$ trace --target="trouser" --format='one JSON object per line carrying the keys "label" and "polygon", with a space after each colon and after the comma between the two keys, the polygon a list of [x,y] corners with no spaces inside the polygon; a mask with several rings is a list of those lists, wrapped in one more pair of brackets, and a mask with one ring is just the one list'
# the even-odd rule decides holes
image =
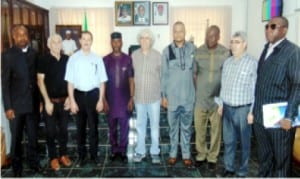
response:
{"label": "trouser", "polygon": [[172,111],[168,110],[168,121],[170,128],[170,133],[169,131],[170,138],[170,142],[171,146],[170,150],[170,154],[169,154],[171,158],[175,158],[177,157],[177,153],[179,140],[179,130],[180,132],[180,141],[182,154],[182,158],[185,159],[190,159],[190,143],[191,137],[192,127],[191,127],[193,119],[193,113],[192,111],[188,111],[182,106],[178,106],[176,110]]}
{"label": "trouser", "polygon": [[[201,107],[196,107],[194,111],[195,119],[194,118],[195,126],[196,138],[195,140],[197,153],[196,158],[197,161],[202,161],[206,160],[210,162],[216,163],[220,151],[221,139],[221,122],[220,115],[217,113],[217,109],[211,110],[206,110],[199,108]],[[210,123],[210,146],[208,149],[206,138],[207,140],[207,134],[208,120]]]}
{"label": "trouser", "polygon": [[57,158],[56,145],[55,140],[56,138],[59,144],[59,155],[62,156],[67,154],[67,149],[68,133],[67,126],[68,128],[69,112],[65,110],[64,109],[64,104],[65,103],[61,102],[59,103],[52,103],[54,104],[54,108],[53,112],[51,116],[48,115],[46,111],[44,111],[45,120],[47,135],[47,143],[49,155],[50,160]]}
{"label": "trouser", "polygon": [[38,153],[37,148],[37,138],[38,122],[38,118],[36,114],[30,113],[26,113],[28,114],[15,114],[15,118],[11,120],[10,121],[10,127],[12,138],[10,155],[11,153],[12,165],[13,171],[16,172],[22,171],[22,144],[23,132],[24,126],[26,131],[28,141],[27,148],[27,159],[30,166],[33,167],[37,165],[39,165]]}
{"label": "trouser", "polygon": [[266,129],[263,125],[258,123],[254,123],[253,127],[258,146],[257,150],[259,163],[258,170],[258,177],[287,177],[291,176],[291,169],[292,149],[295,133],[295,128],[289,129],[291,130],[286,131],[280,128],[278,129]]}
{"label": "trouser", "polygon": [[[126,154],[126,152],[128,141],[129,123],[129,117],[127,116],[123,116],[125,117],[110,117],[108,118],[109,130],[109,137],[110,143],[112,148],[111,149],[112,153],[118,153]],[[120,137],[118,137],[118,126],[119,124],[120,133]]]}
{"label": "trouser", "polygon": [[92,90],[87,92],[83,92],[78,90],[75,90],[75,99],[78,105],[79,109],[79,111],[76,116],[77,134],[77,141],[79,156],[81,158],[85,158],[86,156],[86,127],[88,123],[89,131],[88,133],[89,137],[89,147],[90,157],[92,158],[96,158],[97,156],[98,140],[98,114],[96,110],[96,105],[99,98],[99,90],[100,89],[96,88]]}
{"label": "trouser", "polygon": [[[246,105],[238,107],[232,107],[224,104],[223,109],[223,129],[224,151],[224,166],[226,170],[234,172],[235,170],[237,175],[242,176],[247,176],[248,172],[248,165],[250,156],[251,136],[251,125],[248,124],[247,117],[250,109],[250,105]],[[238,140],[240,140],[241,152],[239,167],[236,171],[235,167],[235,162],[236,146]]]}
{"label": "trouser", "polygon": [[159,144],[159,137],[160,131],[159,127],[160,113],[160,101],[156,101],[156,102],[148,104],[135,104],[137,117],[136,125],[137,135],[137,145],[135,149],[135,152],[141,154],[145,154],[146,152],[145,140],[147,129],[147,125],[148,117],[149,117],[151,132],[151,141],[150,154],[153,155],[157,155],[160,153]]}

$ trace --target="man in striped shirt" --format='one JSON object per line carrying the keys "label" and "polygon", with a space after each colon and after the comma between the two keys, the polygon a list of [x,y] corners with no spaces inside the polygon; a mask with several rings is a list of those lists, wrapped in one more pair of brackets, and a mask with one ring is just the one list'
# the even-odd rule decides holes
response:
{"label": "man in striped shirt", "polygon": [[[257,60],[246,53],[247,44],[245,32],[236,32],[233,36],[230,43],[230,48],[233,55],[224,62],[222,74],[220,98],[216,101],[219,105],[218,113],[223,116],[223,127],[224,153],[224,165],[225,169],[221,177],[226,177],[231,176],[235,173],[239,177],[243,177],[247,176],[248,170],[248,165],[250,150],[251,125],[253,121],[249,117],[247,121],[247,116],[251,114],[252,107],[254,100],[254,91],[257,74]],[[241,150],[240,164],[239,168],[235,169],[235,163],[236,145],[238,139],[240,140]]]}

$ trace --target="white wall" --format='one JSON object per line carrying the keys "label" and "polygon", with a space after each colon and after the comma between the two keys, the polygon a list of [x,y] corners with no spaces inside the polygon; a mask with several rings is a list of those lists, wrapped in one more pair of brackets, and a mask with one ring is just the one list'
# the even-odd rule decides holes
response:
{"label": "white wall", "polygon": [[[248,52],[257,58],[259,58],[260,55],[266,42],[264,32],[264,25],[267,23],[261,21],[262,13],[262,0],[248,0],[248,6],[247,4],[248,10],[247,26],[248,38]],[[298,0],[284,0],[283,3],[283,14],[289,21],[289,28],[287,36],[287,39],[299,45],[300,43],[300,35],[299,31],[300,27],[300,12],[295,12],[295,10],[300,8],[300,1]]]}

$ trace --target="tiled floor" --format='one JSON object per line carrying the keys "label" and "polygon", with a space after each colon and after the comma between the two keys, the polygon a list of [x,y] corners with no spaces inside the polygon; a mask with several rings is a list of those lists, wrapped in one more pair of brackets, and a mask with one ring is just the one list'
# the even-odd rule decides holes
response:
{"label": "tiled floor", "polygon": [[[49,168],[47,160],[45,157],[40,161],[44,169],[41,173],[34,173],[25,166],[23,174],[24,177],[91,177],[215,177],[219,175],[223,169],[222,162],[223,164],[221,156],[217,165],[217,169],[213,171],[208,170],[206,165],[199,167],[201,168],[194,167],[190,168],[186,168],[181,161],[180,157],[178,157],[178,161],[175,166],[172,167],[167,164],[168,155],[164,154],[161,156],[162,162],[160,165],[156,165],[152,164],[150,156],[147,156],[145,160],[140,163],[135,163],[131,161],[125,164],[118,160],[114,161],[113,162],[109,160],[109,150],[100,155],[101,167],[97,167],[93,165],[88,163],[82,168],[77,168],[74,164],[68,168],[61,168],[58,172],[54,172]],[[257,164],[257,160],[254,153],[252,153],[249,166],[249,172],[248,177],[255,177],[256,175],[258,165]],[[12,177],[13,174],[11,169],[1,169],[1,177]],[[300,175],[300,167],[294,167],[293,176],[298,178]],[[76,156],[71,157],[75,162]]]}

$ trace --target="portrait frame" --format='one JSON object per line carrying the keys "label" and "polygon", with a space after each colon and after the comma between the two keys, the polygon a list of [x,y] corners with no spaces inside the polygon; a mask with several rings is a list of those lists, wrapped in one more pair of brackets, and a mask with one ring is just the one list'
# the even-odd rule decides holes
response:
{"label": "portrait frame", "polygon": [[64,41],[65,37],[65,34],[67,30],[70,30],[71,32],[71,38],[75,40],[78,50],[80,48],[80,44],[79,41],[82,29],[82,26],[80,25],[56,25],[56,33],[60,35]]}
{"label": "portrait frame", "polygon": [[168,25],[169,21],[169,6],[168,2],[153,2],[152,5],[152,24],[155,25]]}
{"label": "portrait frame", "polygon": [[[151,21],[151,6],[150,1],[137,1],[133,2],[133,15],[134,13],[133,24],[136,25],[149,26]],[[140,13],[140,9],[142,12],[142,8],[144,13],[142,16]]]}
{"label": "portrait frame", "polygon": [[[118,26],[132,26],[133,24],[133,9],[132,11],[133,3],[130,1],[115,1],[115,25]],[[123,11],[124,12],[125,12],[129,15],[122,16]]]}

